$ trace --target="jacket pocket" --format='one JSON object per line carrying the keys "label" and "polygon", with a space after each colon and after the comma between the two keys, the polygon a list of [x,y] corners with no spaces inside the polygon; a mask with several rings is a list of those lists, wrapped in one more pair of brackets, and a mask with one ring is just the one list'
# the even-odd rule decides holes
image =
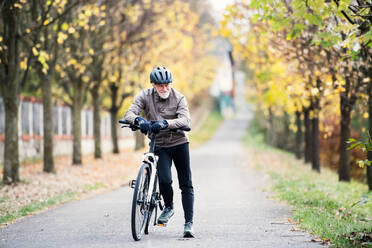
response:
{"label": "jacket pocket", "polygon": [[173,119],[177,118],[177,113],[176,115],[177,107],[167,107],[166,109],[165,107],[163,114],[162,112],[162,117],[166,119]]}

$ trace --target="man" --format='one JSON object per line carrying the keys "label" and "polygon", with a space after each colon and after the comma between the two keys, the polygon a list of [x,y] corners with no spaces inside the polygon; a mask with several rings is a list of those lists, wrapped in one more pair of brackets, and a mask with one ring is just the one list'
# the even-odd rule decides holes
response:
{"label": "man", "polygon": [[[153,88],[143,90],[135,97],[134,101],[125,115],[124,119],[139,126],[142,133],[147,134],[149,131],[157,134],[155,142],[155,154],[159,157],[157,169],[158,169],[160,193],[163,197],[165,204],[165,208],[158,219],[158,223],[163,224],[167,223],[174,214],[171,166],[173,161],[176,168],[179,182],[179,186],[181,190],[185,221],[184,230],[184,237],[194,237],[193,224],[193,216],[194,194],[192,183],[189,153],[189,144],[187,136],[182,132],[170,132],[167,128],[172,129],[190,125],[190,116],[185,97],[180,93],[171,87],[172,79],[172,74],[166,67],[158,66],[150,73],[150,78]],[[144,111],[146,118],[139,116],[142,111]]]}

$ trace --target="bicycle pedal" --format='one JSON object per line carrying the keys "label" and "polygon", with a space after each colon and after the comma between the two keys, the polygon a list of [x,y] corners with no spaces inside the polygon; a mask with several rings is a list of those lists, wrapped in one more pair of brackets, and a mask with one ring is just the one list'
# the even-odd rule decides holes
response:
{"label": "bicycle pedal", "polygon": [[136,182],[136,180],[131,180],[129,183],[130,188],[135,188]]}

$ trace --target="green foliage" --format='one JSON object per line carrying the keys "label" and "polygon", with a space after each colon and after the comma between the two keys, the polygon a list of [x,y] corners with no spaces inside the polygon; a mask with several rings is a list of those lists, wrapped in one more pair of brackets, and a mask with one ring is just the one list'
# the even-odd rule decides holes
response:
{"label": "green foliage", "polygon": [[[363,151],[364,152],[368,151],[372,151],[372,141],[371,137],[369,137],[367,142],[359,141],[352,138],[349,138],[348,142],[349,146],[347,149],[348,150],[355,149],[359,149]],[[357,162],[358,166],[362,168],[365,166],[370,166],[372,163],[372,161],[366,159],[364,160],[358,160]]]}
{"label": "green foliage", "polygon": [[7,222],[26,216],[34,212],[59,204],[68,202],[72,200],[77,199],[79,193],[75,192],[68,192],[66,193],[54,196],[45,201],[38,201],[32,202],[29,204],[25,206],[20,209],[14,210],[9,211],[7,214],[1,216],[0,219],[0,224],[3,223]]}
{"label": "green foliage", "polygon": [[0,203],[2,203],[6,201],[7,201],[8,197],[0,197]]}
{"label": "green foliage", "polygon": [[321,236],[324,240],[328,240],[337,247],[362,247],[362,241],[356,239],[352,240],[352,232],[362,233],[372,231],[372,226],[370,213],[372,212],[372,193],[365,194],[365,187],[361,187],[361,184],[330,183],[325,178],[317,179],[316,175],[308,174],[301,174],[301,172],[293,172],[283,175],[273,172],[270,174],[274,180],[274,190],[277,192],[280,199],[285,200],[295,208],[294,219],[299,222],[301,227],[314,233]]}
{"label": "green foliage", "polygon": [[94,184],[89,185],[85,185],[83,186],[83,190],[88,191],[94,191],[102,188],[106,188],[106,185],[103,183],[99,182]]}
{"label": "green foliage", "polygon": [[32,164],[41,162],[43,161],[43,157],[41,155],[37,155],[37,156],[30,157],[26,157],[22,162],[22,165]]}
{"label": "green foliage", "polygon": [[265,142],[264,130],[261,127],[257,118],[253,118],[255,119],[251,120],[250,125],[248,129],[248,134],[243,137],[243,142],[246,146],[255,147],[255,149],[260,149],[258,150],[263,151],[270,148]]}
{"label": "green foliage", "polygon": [[353,149],[361,149],[363,152],[368,151],[372,151],[372,140],[370,136],[367,142],[358,141],[352,138],[349,139],[348,142],[351,145],[348,148],[348,150]]}
{"label": "green foliage", "polygon": [[[73,200],[77,200],[81,196],[81,192],[74,192],[70,191],[65,193],[53,196],[46,200],[42,201],[34,201],[23,207],[19,209],[14,210],[0,209],[0,210],[9,213],[0,216],[0,224],[3,223],[12,221],[28,215],[41,210],[60,204],[69,202]],[[93,184],[88,184],[83,186],[83,191],[95,191],[106,187],[106,185],[102,183],[97,183]],[[0,197],[0,204],[8,199],[4,197]]]}

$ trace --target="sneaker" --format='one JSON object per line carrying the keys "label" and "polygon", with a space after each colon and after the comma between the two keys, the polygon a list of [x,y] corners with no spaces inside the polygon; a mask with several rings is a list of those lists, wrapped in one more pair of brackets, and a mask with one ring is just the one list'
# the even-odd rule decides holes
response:
{"label": "sneaker", "polygon": [[161,214],[158,219],[158,223],[161,224],[166,224],[174,214],[174,212],[173,208],[167,207],[166,207]]}
{"label": "sneaker", "polygon": [[182,237],[187,238],[194,238],[194,231],[192,225],[194,224],[191,222],[186,222],[184,226],[184,236]]}

